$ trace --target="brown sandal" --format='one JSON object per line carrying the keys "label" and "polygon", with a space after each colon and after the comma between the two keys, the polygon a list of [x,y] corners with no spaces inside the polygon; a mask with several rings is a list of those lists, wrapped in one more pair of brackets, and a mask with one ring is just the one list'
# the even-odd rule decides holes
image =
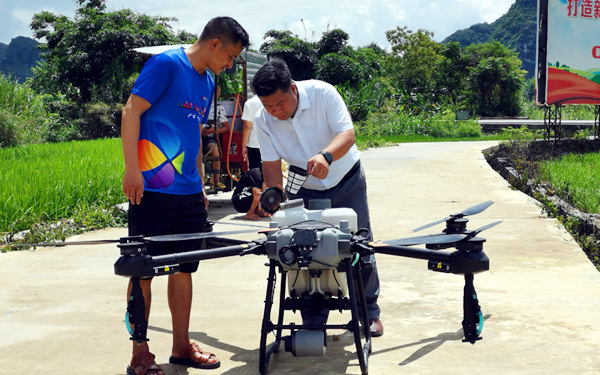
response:
{"label": "brown sandal", "polygon": [[131,365],[127,367],[127,375],[146,375],[149,371],[153,371],[159,375],[164,375],[164,373],[159,365],[157,365],[155,361],[155,357],[152,353],[148,352],[143,353],[139,354],[132,359]]}
{"label": "brown sandal", "polygon": [[[202,369],[214,369],[220,367],[220,361],[213,362],[209,363],[208,361],[212,358],[216,359],[215,355],[211,353],[202,351],[198,344],[191,342],[187,348],[181,351],[179,357],[170,356],[169,363],[175,364]],[[194,353],[198,353],[200,357],[198,362],[194,358]]]}

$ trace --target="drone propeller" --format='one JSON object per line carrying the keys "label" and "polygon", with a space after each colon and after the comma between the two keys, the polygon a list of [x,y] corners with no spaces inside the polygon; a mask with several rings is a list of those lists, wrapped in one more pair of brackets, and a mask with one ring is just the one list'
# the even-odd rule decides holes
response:
{"label": "drone propeller", "polygon": [[433,235],[428,235],[409,238],[396,239],[384,242],[384,245],[397,246],[429,245],[430,244],[448,244],[460,241],[468,236],[465,234],[431,234]]}
{"label": "drone propeller", "polygon": [[501,221],[497,221],[492,223],[491,223],[479,228],[474,230],[470,233],[472,238],[478,234],[483,231],[491,228],[503,222]]}
{"label": "drone propeller", "polygon": [[210,223],[214,224],[235,225],[240,226],[257,228],[264,229],[264,228],[268,228],[267,226],[261,225],[250,224],[242,222],[238,223],[230,221],[225,222],[217,221],[216,222],[212,222]]}
{"label": "drone propeller", "polygon": [[151,242],[168,242],[190,240],[194,240],[213,237],[218,237],[238,234],[251,233],[255,233],[255,230],[244,230],[242,231],[235,231],[213,232],[204,232],[184,234],[162,235],[158,236],[146,237],[147,240]]}
{"label": "drone propeller", "polygon": [[465,231],[465,233],[447,234],[442,233],[440,234],[434,234],[400,239],[390,240],[378,245],[402,246],[425,245],[439,245],[455,243],[469,238],[473,238],[483,231],[491,228],[503,222],[501,221],[498,221],[491,223],[472,231]]}
{"label": "drone propeller", "polygon": [[416,232],[441,223],[448,221],[453,221],[459,218],[466,216],[474,215],[482,212],[494,203],[493,199],[488,201],[484,202],[474,206],[466,209],[458,213],[452,214],[448,217],[425,225],[412,230],[411,232]]}
{"label": "drone propeller", "polygon": [[[151,242],[167,242],[199,239],[247,233],[252,233],[257,232],[254,230],[246,230],[242,231],[207,232],[184,234],[163,235],[159,236],[145,237],[145,239]],[[83,245],[95,245],[115,243],[120,243],[121,239],[108,239],[104,240],[75,241],[63,242],[47,242],[39,243],[17,244],[12,244],[0,245],[0,248],[31,247],[55,247]]]}
{"label": "drone propeller", "polygon": [[109,239],[105,240],[98,240],[80,241],[58,242],[50,242],[17,244],[1,244],[0,248],[19,247],[59,247],[73,245],[94,245],[115,243],[119,243],[121,241],[117,239]]}

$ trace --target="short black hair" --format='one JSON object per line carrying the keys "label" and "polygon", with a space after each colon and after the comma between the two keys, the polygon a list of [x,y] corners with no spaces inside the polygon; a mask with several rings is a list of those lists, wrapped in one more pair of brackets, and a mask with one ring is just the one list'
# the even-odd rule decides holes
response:
{"label": "short black hair", "polygon": [[292,81],[291,75],[286,63],[283,60],[275,58],[269,61],[268,61],[257,71],[252,80],[252,88],[256,94],[260,97],[270,96],[279,90],[283,92],[289,92],[291,87]]}
{"label": "short black hair", "polygon": [[245,29],[234,19],[230,17],[215,17],[207,23],[199,39],[205,41],[215,39],[219,39],[228,44],[236,44],[240,41],[242,45],[242,49],[247,49],[250,45],[249,36]]}

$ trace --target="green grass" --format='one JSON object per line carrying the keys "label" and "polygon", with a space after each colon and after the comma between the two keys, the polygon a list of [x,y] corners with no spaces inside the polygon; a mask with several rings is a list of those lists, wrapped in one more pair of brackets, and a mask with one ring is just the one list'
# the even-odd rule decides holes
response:
{"label": "green grass", "polygon": [[565,197],[576,205],[579,210],[589,213],[600,213],[600,154],[596,153],[586,153],[582,154],[571,154],[565,155],[557,159],[543,162],[540,166],[540,171],[543,178],[552,184],[557,190],[559,195]]}
{"label": "green grass", "polygon": [[121,182],[123,171],[121,144],[119,139],[103,139],[101,140],[31,145],[0,149],[0,232],[14,232],[30,228],[34,223],[52,221],[71,217],[90,207],[105,209],[113,205],[124,202],[125,198],[121,190]]}

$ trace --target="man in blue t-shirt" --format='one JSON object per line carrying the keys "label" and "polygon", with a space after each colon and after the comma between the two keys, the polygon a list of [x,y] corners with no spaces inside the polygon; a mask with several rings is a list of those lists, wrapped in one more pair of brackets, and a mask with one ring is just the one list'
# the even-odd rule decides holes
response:
{"label": "man in blue t-shirt", "polygon": [[[202,232],[206,226],[208,201],[202,185],[201,168],[202,160],[200,126],[206,122],[215,85],[207,70],[217,74],[230,67],[243,50],[249,46],[248,34],[238,22],[228,17],[217,17],[208,22],[198,40],[189,48],[174,49],[152,57],[145,65],[122,112],[122,142],[125,166],[122,190],[129,200],[129,234],[149,236]],[[172,316],[173,343],[170,363],[200,368],[216,368],[221,364],[213,354],[202,351],[188,336],[192,295],[192,274],[198,267],[198,262],[182,264],[180,273],[168,275],[168,301]],[[164,373],[155,362],[146,342],[139,344],[133,342],[133,359],[127,370],[128,375],[160,375]],[[167,245],[147,248],[150,255],[160,255],[194,249],[194,244],[187,247],[179,246],[175,249]],[[146,305],[146,314],[149,314],[152,278],[140,282]]]}

